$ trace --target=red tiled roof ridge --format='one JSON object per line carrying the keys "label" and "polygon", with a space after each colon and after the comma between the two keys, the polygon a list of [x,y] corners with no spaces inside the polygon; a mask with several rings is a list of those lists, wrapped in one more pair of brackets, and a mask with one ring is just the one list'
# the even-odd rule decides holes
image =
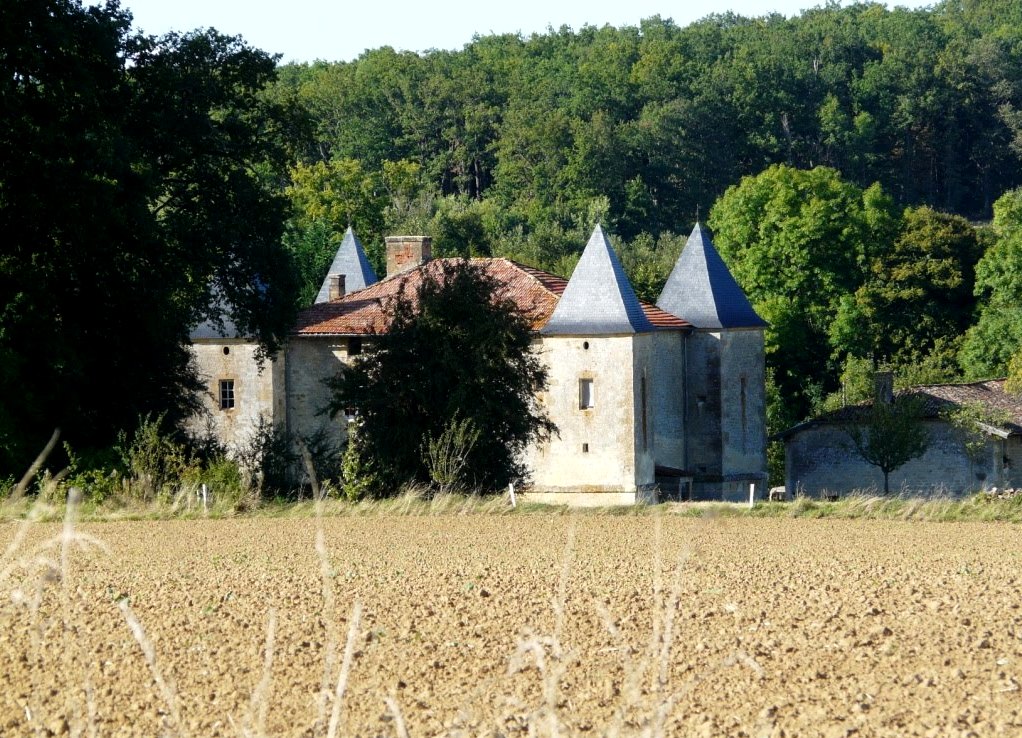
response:
{"label": "red tiled roof ridge", "polygon": [[[513,273],[500,280],[502,284],[511,287],[516,273],[542,291],[538,294],[515,294],[514,290],[508,295],[532,321],[534,330],[538,330],[546,322],[567,285],[568,280],[535,267],[521,263],[506,257],[445,257],[432,260],[413,269],[389,276],[360,290],[349,293],[335,300],[314,305],[301,311],[292,335],[369,335],[385,331],[388,322],[384,302],[395,297],[405,283],[419,281],[425,272],[438,270],[443,264],[467,261],[481,266],[492,276],[500,277],[495,271],[508,270]],[[669,329],[686,329],[691,327],[688,322],[665,312],[654,305],[642,301],[643,309],[655,327]],[[544,293],[550,299],[540,299]]]}

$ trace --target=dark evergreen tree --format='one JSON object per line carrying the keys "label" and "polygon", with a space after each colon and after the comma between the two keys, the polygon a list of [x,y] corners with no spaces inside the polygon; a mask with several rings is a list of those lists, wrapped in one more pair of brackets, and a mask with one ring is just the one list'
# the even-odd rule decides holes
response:
{"label": "dark evergreen tree", "polygon": [[115,2],[86,7],[78,0],[12,0],[0,6],[0,228],[3,238],[0,271],[0,474],[20,474],[56,426],[77,449],[108,444],[119,429],[135,427],[141,414],[186,411],[190,378],[186,345],[189,326],[219,311],[216,294],[233,304],[235,322],[273,351],[293,320],[295,282],[287,253],[280,246],[287,202],[267,188],[274,172],[283,172],[285,145],[274,122],[288,117],[262,97],[275,72],[274,58],[212,30],[156,39],[133,34],[129,14]]}

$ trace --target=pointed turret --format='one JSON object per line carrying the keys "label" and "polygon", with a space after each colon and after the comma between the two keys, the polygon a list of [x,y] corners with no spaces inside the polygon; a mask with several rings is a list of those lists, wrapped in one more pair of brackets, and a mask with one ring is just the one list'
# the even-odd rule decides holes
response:
{"label": "pointed turret", "polygon": [[714,246],[709,236],[697,222],[657,301],[658,307],[702,329],[757,328],[765,327],[766,323],[757,314]]}
{"label": "pointed turret", "polygon": [[345,291],[350,293],[364,288],[377,282],[377,277],[365,254],[362,244],[349,226],[314,302],[321,303],[330,301],[330,283],[332,275],[343,274],[344,278],[343,282]]}
{"label": "pointed turret", "polygon": [[602,227],[597,225],[550,319],[540,332],[545,335],[604,335],[638,333],[654,330],[625,274],[624,270]]}

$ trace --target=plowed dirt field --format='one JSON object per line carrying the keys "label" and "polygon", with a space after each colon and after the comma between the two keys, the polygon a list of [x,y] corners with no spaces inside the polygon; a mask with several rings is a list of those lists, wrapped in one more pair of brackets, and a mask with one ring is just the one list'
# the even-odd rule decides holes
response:
{"label": "plowed dirt field", "polygon": [[[36,525],[0,562],[0,735],[379,736],[491,735],[864,736],[1022,736],[1022,528],[1003,524],[739,519],[694,520],[665,516],[564,516],[540,514],[145,522],[80,525],[75,532],[97,538],[62,547],[58,525]],[[19,526],[0,525],[0,551],[14,542]]]}

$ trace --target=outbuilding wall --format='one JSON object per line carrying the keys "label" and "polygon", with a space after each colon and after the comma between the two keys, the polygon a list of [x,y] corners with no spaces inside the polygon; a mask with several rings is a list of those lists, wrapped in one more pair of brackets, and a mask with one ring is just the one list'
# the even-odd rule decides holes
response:
{"label": "outbuilding wall", "polygon": [[[833,424],[816,424],[794,431],[785,441],[785,484],[788,495],[803,494],[814,496],[834,494],[842,495],[857,490],[883,491],[883,476],[879,469],[866,463],[857,455],[846,432]],[[991,487],[1004,485],[1003,473],[1004,442],[996,437],[988,441],[986,450],[973,459],[969,458],[959,437],[946,422],[934,420],[925,422],[930,435],[928,448],[922,456],[908,462],[890,474],[890,492],[960,495]]]}
{"label": "outbuilding wall", "polygon": [[1016,436],[1010,436],[1004,443],[1004,457],[1003,461],[1004,479],[1005,486],[1017,489],[1022,487],[1022,437]]}

